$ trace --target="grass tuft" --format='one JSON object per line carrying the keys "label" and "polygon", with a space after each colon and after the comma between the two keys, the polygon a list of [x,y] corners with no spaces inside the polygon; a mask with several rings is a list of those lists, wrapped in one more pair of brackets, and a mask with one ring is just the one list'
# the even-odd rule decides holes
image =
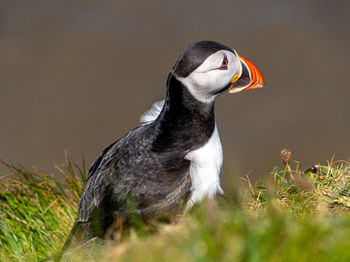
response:
{"label": "grass tuft", "polygon": [[70,229],[77,214],[77,203],[83,190],[87,174],[84,161],[79,166],[71,162],[66,153],[66,159],[65,163],[62,167],[55,165],[57,171],[61,174],[61,178],[57,178],[52,175],[49,175],[37,169],[29,170],[19,165],[2,163],[10,169],[10,174],[0,176],[0,261],[34,261],[45,258],[49,255],[59,250],[65,239]]}

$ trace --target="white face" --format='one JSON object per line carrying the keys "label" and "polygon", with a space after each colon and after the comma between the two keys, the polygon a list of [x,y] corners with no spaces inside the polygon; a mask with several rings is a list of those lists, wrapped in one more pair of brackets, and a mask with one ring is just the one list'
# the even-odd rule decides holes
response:
{"label": "white face", "polygon": [[[208,103],[213,101],[217,95],[216,92],[226,87],[230,82],[235,75],[239,73],[239,62],[235,54],[227,50],[220,50],[215,53],[211,55],[194,71],[188,76],[184,78],[177,77],[189,90],[194,97],[200,101]],[[225,64],[224,60],[228,59],[226,67],[224,66]]]}

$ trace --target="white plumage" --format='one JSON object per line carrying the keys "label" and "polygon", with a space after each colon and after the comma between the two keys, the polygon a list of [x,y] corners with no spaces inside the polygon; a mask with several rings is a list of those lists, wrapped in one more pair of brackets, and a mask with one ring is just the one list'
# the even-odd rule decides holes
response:
{"label": "white plumage", "polygon": [[164,105],[165,101],[166,100],[161,100],[153,103],[150,109],[143,113],[140,118],[140,122],[146,124],[155,120],[159,115]]}
{"label": "white plumage", "polygon": [[215,129],[211,137],[207,143],[200,148],[193,151],[187,154],[185,158],[191,161],[190,172],[191,179],[192,183],[192,194],[191,198],[193,202],[197,202],[201,200],[205,197],[212,198],[216,195],[217,192],[224,193],[220,186],[220,181],[219,177],[223,161],[223,152],[217,127],[215,124]]}

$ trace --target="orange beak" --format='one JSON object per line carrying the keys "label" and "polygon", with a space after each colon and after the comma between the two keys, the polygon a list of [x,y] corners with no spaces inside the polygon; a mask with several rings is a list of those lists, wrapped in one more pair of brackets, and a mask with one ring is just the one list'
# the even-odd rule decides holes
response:
{"label": "orange beak", "polygon": [[236,53],[236,55],[239,59],[240,65],[240,72],[234,76],[232,80],[230,81],[231,85],[228,92],[230,93],[234,93],[239,92],[245,90],[260,88],[261,88],[265,85],[263,77],[261,73],[255,65],[250,61],[240,56]]}

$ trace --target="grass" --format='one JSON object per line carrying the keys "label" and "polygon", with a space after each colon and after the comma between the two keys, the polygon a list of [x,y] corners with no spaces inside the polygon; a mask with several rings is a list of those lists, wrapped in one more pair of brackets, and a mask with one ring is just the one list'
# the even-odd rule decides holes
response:
{"label": "grass", "polygon": [[61,175],[62,179],[57,179],[52,175],[48,175],[36,169],[32,171],[26,169],[21,166],[3,163],[8,167],[11,172],[1,177],[0,181],[0,261],[36,261],[44,258],[60,249],[70,229],[77,214],[77,203],[84,187],[84,183],[87,174],[84,162],[79,166],[70,162],[66,154],[66,161],[64,170],[56,164],[56,169]]}
{"label": "grass", "polygon": [[[107,243],[103,246],[95,245],[88,249],[82,249],[69,253],[67,257],[73,261],[212,261],[350,261],[350,163],[332,160],[325,165],[319,165],[303,170],[298,162],[289,163],[289,159],[280,167],[275,167],[265,180],[252,183],[247,177],[242,182],[239,200],[219,197],[217,201],[206,201],[196,206],[181,218],[179,223],[175,225],[158,224],[156,232],[150,233],[146,230],[132,231],[130,235],[119,243]],[[67,157],[64,167],[55,166],[63,178],[57,179],[37,170],[29,171],[19,165],[7,165],[11,173],[0,180],[0,261],[37,261],[59,251],[70,229],[77,214],[77,202],[83,189],[86,176],[85,164],[75,165]]]}

